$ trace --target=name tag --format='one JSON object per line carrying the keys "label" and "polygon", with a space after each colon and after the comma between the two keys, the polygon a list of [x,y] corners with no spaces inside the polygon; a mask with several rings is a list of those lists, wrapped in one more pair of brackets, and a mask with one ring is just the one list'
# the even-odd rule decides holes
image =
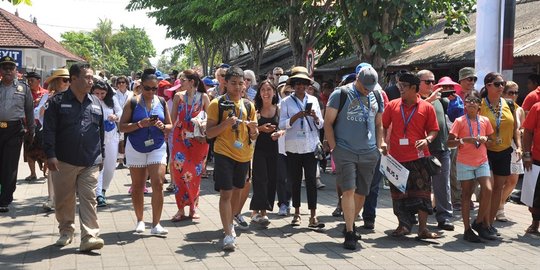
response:
{"label": "name tag", "polygon": [[92,108],[99,110],[101,109],[101,107],[97,105],[92,104]]}
{"label": "name tag", "polygon": [[61,104],[61,108],[72,108],[72,104]]}
{"label": "name tag", "polygon": [[154,141],[153,139],[149,139],[149,140],[144,141],[144,143],[146,147],[150,147],[150,146],[154,145]]}
{"label": "name tag", "polygon": [[307,136],[305,131],[298,131],[296,135],[297,135],[298,138],[306,138]]}
{"label": "name tag", "polygon": [[409,139],[407,138],[403,138],[399,140],[399,144],[402,145],[409,145]]}

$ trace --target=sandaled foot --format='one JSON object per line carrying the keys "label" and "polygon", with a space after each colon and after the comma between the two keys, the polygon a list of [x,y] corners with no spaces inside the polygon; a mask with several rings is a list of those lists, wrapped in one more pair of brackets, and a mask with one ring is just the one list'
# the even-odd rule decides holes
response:
{"label": "sandaled foot", "polygon": [[439,234],[434,232],[429,232],[427,229],[422,231],[418,234],[418,239],[435,239],[443,237]]}
{"label": "sandaled foot", "polygon": [[193,219],[200,219],[200,217],[196,211],[197,210],[190,210],[190,212],[189,217]]}
{"label": "sandaled foot", "polygon": [[397,237],[401,237],[410,234],[410,231],[406,228],[404,226],[400,226],[390,234],[392,235],[390,236]]}
{"label": "sandaled foot", "polygon": [[540,234],[539,230],[539,226],[537,225],[530,225],[525,231],[526,233],[533,234]]}
{"label": "sandaled foot", "polygon": [[183,213],[179,213],[175,214],[171,219],[171,222],[178,222],[183,221],[188,219],[190,218]]}

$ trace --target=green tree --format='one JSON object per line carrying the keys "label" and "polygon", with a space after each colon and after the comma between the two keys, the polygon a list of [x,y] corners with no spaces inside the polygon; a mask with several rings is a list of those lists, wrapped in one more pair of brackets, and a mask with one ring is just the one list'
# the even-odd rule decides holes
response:
{"label": "green tree", "polygon": [[96,66],[97,62],[101,56],[102,52],[100,44],[95,40],[91,33],[87,32],[77,32],[69,31],[61,34],[62,41],[60,43],[68,50],[84,59],[93,66]]}
{"label": "green tree", "polygon": [[110,43],[112,48],[114,48],[127,60],[127,66],[123,73],[123,74],[127,74],[131,71],[141,70],[142,68],[150,66],[150,58],[155,56],[156,52],[151,40],[144,29],[133,27],[135,26],[129,27],[122,25],[120,31],[112,35]]}
{"label": "green tree", "polygon": [[[33,5],[32,4],[31,0],[8,0],[10,2],[14,5],[24,4],[29,6]],[[2,1],[6,1],[7,0],[2,0]]]}
{"label": "green tree", "polygon": [[93,36],[101,46],[102,48],[102,52],[106,54],[110,52],[111,48],[110,46],[111,44],[111,39],[113,35],[112,26],[113,22],[109,19],[99,19],[99,21],[97,25],[97,28],[92,31]]}
{"label": "green tree", "polygon": [[348,34],[355,52],[360,59],[372,63],[377,69],[384,69],[386,65],[386,59],[404,48],[406,44],[406,40],[421,33],[425,28],[431,26],[439,18],[444,18],[446,22],[445,32],[449,34],[458,33],[463,30],[469,32],[467,15],[473,11],[476,0],[387,0],[373,1],[339,0],[338,5],[341,20]]}

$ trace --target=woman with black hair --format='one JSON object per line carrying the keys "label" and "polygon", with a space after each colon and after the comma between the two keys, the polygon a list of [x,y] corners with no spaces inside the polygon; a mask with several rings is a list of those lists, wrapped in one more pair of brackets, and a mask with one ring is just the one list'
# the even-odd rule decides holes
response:
{"label": "woman with black hair", "polygon": [[94,84],[90,92],[99,99],[103,110],[104,126],[104,131],[105,157],[103,162],[103,166],[98,177],[98,183],[96,193],[97,207],[103,207],[107,205],[105,194],[106,191],[109,187],[113,177],[116,165],[116,159],[118,152],[119,135],[117,127],[117,122],[119,121],[122,114],[122,109],[112,88],[107,82],[98,79]]}
{"label": "woman with black hair", "polygon": [[148,172],[150,176],[152,188],[152,223],[151,234],[164,236],[169,232],[160,225],[160,221],[163,207],[163,185],[165,174],[165,167],[167,163],[165,137],[172,127],[169,113],[164,99],[157,96],[158,82],[154,69],[147,69],[142,73],[141,84],[142,94],[133,97],[125,104],[120,123],[120,131],[128,134],[126,144],[126,160],[130,171],[132,182],[132,190],[131,197],[137,220],[135,232],[140,233],[145,232],[145,224],[143,220],[144,202],[144,189]]}
{"label": "woman with black hair", "polygon": [[[171,172],[172,180],[175,185],[174,191],[178,211],[172,218],[173,222],[181,221],[187,219],[198,219],[199,215],[196,212],[199,197],[201,176],[205,165],[206,154],[208,153],[208,146],[206,138],[195,133],[195,124],[192,120],[200,114],[205,114],[210,101],[203,83],[197,73],[193,70],[185,70],[180,74],[179,79],[181,82],[181,91],[176,93],[173,98],[173,103],[171,115],[172,123],[174,123],[173,137],[172,141],[173,147],[171,154]],[[190,206],[189,215],[185,215],[184,208]]]}
{"label": "woman with black hair", "polygon": [[253,222],[266,226],[270,223],[266,213],[267,211],[272,211],[276,192],[278,149],[278,139],[283,132],[276,130],[279,123],[278,95],[276,89],[268,79],[259,84],[254,100],[257,113],[259,136],[255,145],[252,167],[253,194],[249,209],[253,211],[251,218]]}
{"label": "woman with black hair", "polygon": [[[492,185],[491,204],[489,212],[489,224],[474,222],[471,227],[477,231],[481,230],[480,236],[493,241],[499,233],[492,225],[499,207],[505,182],[511,173],[511,156],[513,152],[512,146],[512,142],[515,142],[518,160],[521,159],[522,152],[521,139],[516,119],[515,108],[515,104],[512,109],[507,101],[502,96],[504,88],[506,84],[501,74],[493,72],[486,74],[484,81],[484,86],[481,92],[482,102],[480,109],[480,114],[489,118],[491,124],[495,132],[495,141],[491,142],[487,144],[487,152],[489,163],[493,176],[491,180]],[[484,197],[483,191],[479,196]],[[490,234],[484,233],[486,229]]]}

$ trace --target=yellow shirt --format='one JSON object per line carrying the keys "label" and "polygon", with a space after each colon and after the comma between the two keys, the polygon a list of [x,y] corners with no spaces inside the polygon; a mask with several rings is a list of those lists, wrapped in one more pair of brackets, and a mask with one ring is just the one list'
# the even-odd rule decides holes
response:
{"label": "yellow shirt", "polygon": [[485,97],[481,104],[480,110],[480,114],[488,118],[492,126],[496,136],[502,140],[501,144],[494,143],[487,147],[489,151],[499,152],[511,147],[513,139],[514,131],[514,118],[510,109],[505,99],[501,99],[502,105],[502,113],[500,126],[499,130],[499,134],[497,134],[496,116],[494,114],[487,105]]}
{"label": "yellow shirt", "polygon": [[[238,138],[236,133],[232,128],[228,128],[216,137],[214,144],[214,152],[228,157],[239,162],[247,162],[251,160],[253,155],[253,147],[251,147],[254,143],[249,144],[249,131],[247,125],[244,123],[238,123]],[[249,116],[247,116],[247,110],[244,105],[244,99],[241,99],[235,103],[235,114],[238,118],[240,114],[240,110],[242,110],[242,118],[241,120],[256,121],[256,112],[253,103],[249,102],[251,107]],[[211,101],[207,110],[208,120],[219,121],[218,114],[219,112],[218,103],[221,98],[216,98]],[[221,120],[222,121],[227,118],[229,112],[224,110]],[[235,147],[235,141],[238,141],[242,143],[242,147],[239,148]]]}

